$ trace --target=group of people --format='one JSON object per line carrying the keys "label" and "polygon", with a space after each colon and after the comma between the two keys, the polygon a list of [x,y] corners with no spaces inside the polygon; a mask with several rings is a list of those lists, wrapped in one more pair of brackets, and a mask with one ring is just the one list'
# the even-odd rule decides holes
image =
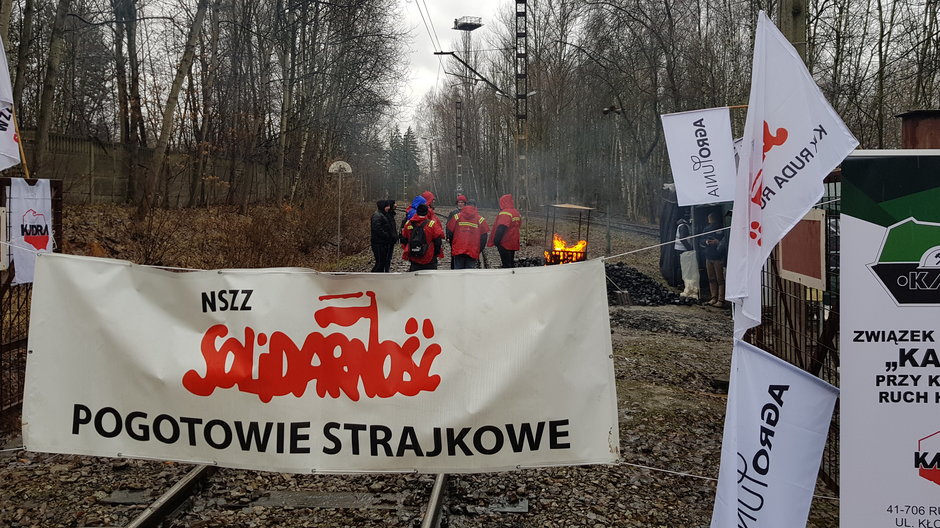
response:
{"label": "group of people", "polygon": [[728,238],[722,229],[724,225],[718,212],[710,212],[707,217],[707,224],[699,237],[692,238],[692,229],[687,213],[678,220],[674,248],[679,254],[681,271],[685,288],[680,297],[700,298],[700,277],[697,250],[703,254],[709,287],[709,298],[704,304],[711,306],[726,308],[730,306],[725,299],[725,274]]}
{"label": "group of people", "polygon": [[444,257],[444,240],[451,245],[451,269],[476,269],[485,247],[496,247],[503,268],[513,268],[515,252],[520,248],[521,214],[515,209],[511,193],[504,195],[499,199],[500,209],[492,228],[480,214],[475,203],[462,194],[456,197],[456,207],[442,221],[435,211],[435,195],[428,190],[413,199],[399,228],[394,227],[395,202],[391,200],[379,200],[371,222],[371,243],[376,262],[372,272],[389,272],[395,242],[401,243],[403,259],[410,263],[409,271],[437,269],[439,260]]}

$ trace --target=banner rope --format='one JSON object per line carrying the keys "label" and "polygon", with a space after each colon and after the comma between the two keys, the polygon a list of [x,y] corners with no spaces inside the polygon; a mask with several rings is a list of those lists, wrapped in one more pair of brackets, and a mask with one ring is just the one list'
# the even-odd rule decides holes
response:
{"label": "banner rope", "polygon": [[41,252],[29,247],[22,246],[5,241],[0,241],[0,245],[3,245],[29,252],[37,255],[43,252]]}
{"label": "banner rope", "polygon": [[673,244],[677,241],[682,241],[700,237],[705,235],[719,232],[729,230],[731,226],[717,229],[678,239],[674,239],[666,242],[629,251],[619,254],[610,256],[598,257],[602,260],[608,260],[622,257],[628,255],[641,252],[648,250],[657,248],[668,245]]}
{"label": "banner rope", "polygon": [[[598,257],[602,260],[608,260],[617,258],[668,245],[673,244],[677,241],[683,241],[709,234],[730,230],[730,226],[685,237],[654,245],[644,247],[619,254],[610,256]],[[814,207],[818,207],[830,204],[841,200],[841,198],[836,198],[828,201],[815,204]]]}

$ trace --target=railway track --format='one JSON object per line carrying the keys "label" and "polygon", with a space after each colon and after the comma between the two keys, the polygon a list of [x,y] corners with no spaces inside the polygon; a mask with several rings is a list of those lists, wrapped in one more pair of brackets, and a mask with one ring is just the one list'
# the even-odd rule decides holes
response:
{"label": "railway track", "polygon": [[[239,526],[358,526],[405,526],[425,528],[457,527],[476,522],[481,514],[497,518],[528,511],[529,499],[515,495],[483,498],[469,489],[464,477],[445,475],[407,475],[407,487],[402,488],[401,475],[373,475],[361,480],[362,475],[293,475],[223,469],[202,465],[193,468],[161,496],[149,503],[125,504],[141,512],[124,528],[157,528]],[[324,491],[333,487],[338,479],[344,479],[347,490],[359,486],[359,491]],[[294,483],[292,489],[282,489],[285,478]]]}
{"label": "railway track", "polygon": [[[361,526],[419,526],[423,528],[436,528],[441,525],[448,487],[448,476],[443,474],[432,476],[411,476],[409,491],[392,491],[402,484],[394,475],[374,475],[363,491],[335,491],[332,480],[344,477],[325,475],[308,476],[304,475],[288,476],[280,474],[218,469],[212,466],[199,465],[195,467],[161,496],[145,506],[125,528],[174,528],[178,526],[218,526],[241,525],[237,517],[242,512],[257,522],[264,521],[260,526],[282,526],[281,516],[286,516],[302,525],[331,526],[352,525]],[[281,489],[284,478],[294,483],[291,489]],[[318,479],[324,481],[320,489],[315,485]],[[358,476],[345,476],[354,482]]]}
{"label": "railway track", "polygon": [[[621,217],[613,216],[610,219],[610,228],[615,231],[636,234],[652,238],[658,239],[660,235],[660,227],[657,225],[653,225],[632,223]],[[600,213],[592,216],[591,221],[591,229],[593,232],[602,233],[607,229],[607,218],[605,214]]]}

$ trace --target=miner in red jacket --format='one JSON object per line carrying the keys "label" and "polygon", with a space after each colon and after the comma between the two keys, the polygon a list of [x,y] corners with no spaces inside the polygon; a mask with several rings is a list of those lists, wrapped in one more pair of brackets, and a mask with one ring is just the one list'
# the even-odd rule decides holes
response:
{"label": "miner in red jacket", "polygon": [[472,203],[464,206],[459,213],[450,217],[447,227],[447,232],[452,234],[451,245],[453,269],[477,269],[480,252],[486,244],[489,228],[484,218],[480,216],[476,207]]}
{"label": "miner in red jacket", "polygon": [[[444,231],[439,221],[430,213],[427,204],[422,204],[417,207],[415,214],[406,223],[402,231],[402,238],[405,242],[403,246],[403,258],[411,263],[408,271],[438,269],[438,259],[443,257],[443,247]],[[415,252],[417,248],[412,248],[412,243],[416,238],[413,232],[417,229],[423,230],[424,251],[420,253]]]}
{"label": "miner in red jacket", "polygon": [[500,256],[502,268],[514,268],[514,252],[520,249],[520,238],[521,216],[518,210],[514,207],[512,194],[505,194],[499,198],[500,211],[494,223],[492,232],[487,245],[496,247]]}

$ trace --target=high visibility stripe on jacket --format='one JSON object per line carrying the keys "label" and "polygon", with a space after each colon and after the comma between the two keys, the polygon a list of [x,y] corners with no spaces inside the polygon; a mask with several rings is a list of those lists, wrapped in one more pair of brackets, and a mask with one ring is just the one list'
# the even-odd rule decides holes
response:
{"label": "high visibility stripe on jacket", "polygon": [[449,220],[447,229],[453,232],[451,247],[452,255],[466,255],[474,259],[478,259],[482,244],[482,238],[488,234],[489,227],[484,218],[480,216],[475,206],[467,205],[456,215]]}
{"label": "high visibility stripe on jacket", "polygon": [[493,229],[487,242],[488,246],[495,245],[497,232],[502,232],[502,236],[498,245],[507,250],[518,250],[520,247],[521,215],[514,207],[511,194],[506,194],[499,198],[500,211],[493,225]]}

